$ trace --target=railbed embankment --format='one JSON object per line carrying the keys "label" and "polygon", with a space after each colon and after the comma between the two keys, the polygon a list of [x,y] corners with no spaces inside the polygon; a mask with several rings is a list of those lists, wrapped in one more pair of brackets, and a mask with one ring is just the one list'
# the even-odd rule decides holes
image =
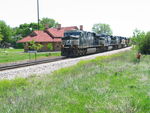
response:
{"label": "railbed embankment", "polygon": [[36,75],[47,74],[52,73],[54,71],[62,68],[71,66],[76,64],[80,61],[84,60],[88,60],[93,59],[99,56],[105,56],[115,54],[117,53],[126,51],[131,49],[131,47],[127,47],[129,48],[125,48],[117,50],[110,51],[102,53],[100,53],[92,55],[85,56],[76,58],[72,58],[59,61],[49,63],[41,64],[33,66],[24,67],[16,69],[1,71],[0,74],[0,80],[5,79],[13,79],[17,77],[21,77],[25,78],[36,74]]}

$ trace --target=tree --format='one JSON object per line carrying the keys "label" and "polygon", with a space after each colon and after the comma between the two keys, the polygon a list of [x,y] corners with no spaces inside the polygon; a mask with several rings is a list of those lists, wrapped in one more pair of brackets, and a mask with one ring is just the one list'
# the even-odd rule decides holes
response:
{"label": "tree", "polygon": [[[49,43],[47,46],[47,47],[50,51],[53,50],[53,47],[52,43]],[[49,51],[49,55],[50,57],[50,53]]]}
{"label": "tree", "polygon": [[[29,27],[31,31],[38,30],[38,23],[31,23],[30,22]],[[40,22],[39,26],[39,30],[44,30],[44,27]]]}
{"label": "tree", "polygon": [[56,27],[58,25],[58,21],[57,23],[54,19],[48,18],[42,18],[42,20],[40,20],[40,24],[43,24],[41,25],[45,27],[45,25],[48,25],[49,28],[54,27]]}
{"label": "tree", "polygon": [[150,32],[148,32],[142,39],[139,44],[139,51],[143,54],[150,54]]}
{"label": "tree", "polygon": [[37,51],[38,51],[44,46],[40,44],[36,44],[34,40],[30,42],[29,43],[30,46],[29,47],[30,49],[36,51],[34,52],[35,54],[35,61],[37,57]]}
{"label": "tree", "polygon": [[[29,24],[25,23],[20,25],[18,25],[20,26],[13,29],[14,31],[14,36],[17,36],[18,38],[18,35],[22,37],[26,37],[27,36],[31,34],[29,33],[33,33],[31,32],[38,29],[38,24],[36,23],[31,23]],[[43,30],[45,28],[40,24],[39,26],[40,30]]]}
{"label": "tree", "polygon": [[3,36],[0,32],[0,42],[3,40]]}
{"label": "tree", "polygon": [[142,42],[142,40],[144,40],[146,33],[143,31],[136,29],[133,31],[133,35],[131,39],[131,44],[136,45],[134,46],[139,52]]}
{"label": "tree", "polygon": [[8,25],[7,26],[5,22],[0,20],[0,36],[1,44],[0,45],[4,47],[7,45],[9,44],[7,43],[11,43],[12,39],[12,30]]}
{"label": "tree", "polygon": [[146,34],[144,33],[146,32],[136,29],[133,31],[133,35],[131,39],[132,40],[132,44],[139,46],[139,45],[144,38]]}
{"label": "tree", "polygon": [[94,24],[92,28],[92,31],[96,32],[94,33],[103,34],[112,35],[112,31],[109,25],[107,24],[97,23],[99,24]]}

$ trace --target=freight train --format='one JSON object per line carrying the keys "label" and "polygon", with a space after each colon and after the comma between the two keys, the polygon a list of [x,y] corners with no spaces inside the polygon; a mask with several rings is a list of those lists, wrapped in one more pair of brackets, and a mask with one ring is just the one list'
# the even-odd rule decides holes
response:
{"label": "freight train", "polygon": [[106,51],[116,49],[123,48],[129,46],[129,38],[125,37],[118,36],[114,36],[102,34],[97,34],[93,32],[89,32],[81,30],[70,30],[72,31],[67,31],[64,33],[64,37],[62,38],[61,53],[62,56],[71,57],[75,57],[82,56],[93,53],[97,53]]}

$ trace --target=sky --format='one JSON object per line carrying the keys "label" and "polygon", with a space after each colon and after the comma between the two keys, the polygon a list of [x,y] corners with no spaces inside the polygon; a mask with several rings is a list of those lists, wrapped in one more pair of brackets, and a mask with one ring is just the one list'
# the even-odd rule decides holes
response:
{"label": "sky", "polygon": [[[150,31],[150,9],[149,4],[150,6],[150,0],[39,0],[40,8],[40,20],[44,17],[53,18],[63,26],[76,26],[83,25],[84,29],[84,30],[91,31],[93,25],[98,23],[102,23],[109,24],[113,32],[113,35],[124,36],[125,36],[129,37],[133,35],[133,30],[137,28],[138,29],[145,31],[145,32]],[[20,25],[20,24],[33,22],[37,22],[37,0],[0,0],[0,20],[2,20],[12,27],[15,27]]]}

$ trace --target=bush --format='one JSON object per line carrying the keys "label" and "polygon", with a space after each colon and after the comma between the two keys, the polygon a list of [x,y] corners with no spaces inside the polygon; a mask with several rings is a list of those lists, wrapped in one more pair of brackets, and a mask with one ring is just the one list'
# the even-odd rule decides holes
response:
{"label": "bush", "polygon": [[140,43],[139,46],[139,51],[143,54],[150,54],[150,33],[149,31]]}
{"label": "bush", "polygon": [[23,49],[24,47],[23,43],[16,43],[15,48],[19,49]]}

